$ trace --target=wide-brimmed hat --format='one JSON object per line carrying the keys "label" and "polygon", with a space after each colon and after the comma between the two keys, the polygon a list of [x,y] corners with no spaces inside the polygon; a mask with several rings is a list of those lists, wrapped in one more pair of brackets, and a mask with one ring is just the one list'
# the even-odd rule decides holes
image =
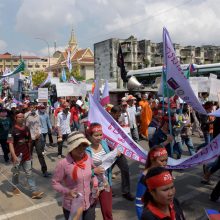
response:
{"label": "wide-brimmed hat", "polygon": [[75,132],[71,132],[68,136],[67,141],[68,149],[68,153],[75,149],[76,148],[81,144],[83,143],[88,144],[88,146],[91,144],[85,136],[84,134],[77,131],[73,131]]}

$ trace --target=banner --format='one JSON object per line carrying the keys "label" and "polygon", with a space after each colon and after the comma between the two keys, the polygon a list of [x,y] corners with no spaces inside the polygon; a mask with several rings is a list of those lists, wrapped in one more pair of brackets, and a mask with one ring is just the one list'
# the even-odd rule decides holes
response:
{"label": "banner", "polygon": [[[90,93],[89,99],[90,103],[90,107],[89,111],[88,120],[91,123],[96,122],[102,125],[103,133],[103,137],[107,142],[109,147],[113,149],[117,148],[119,151],[129,158],[144,163],[146,162],[147,155],[147,151],[145,150],[135,142],[134,142],[130,136],[125,133],[123,129],[111,116],[101,105],[100,103],[96,101]],[[196,166],[202,164],[206,163],[216,158],[220,155],[220,135],[218,135],[212,142],[202,149],[195,154],[189,157],[177,160],[170,158],[168,160],[168,169],[184,169]],[[220,115],[220,109],[219,112]]]}
{"label": "banner", "polygon": [[176,160],[172,158],[168,158],[168,164],[167,168],[170,169],[184,169],[193,167],[199,165],[204,164],[216,158],[220,155],[220,133],[216,138],[212,140],[210,144],[209,144],[205,147],[201,149],[195,154],[187,158]]}
{"label": "banner", "polygon": [[220,108],[218,109],[217,110],[213,112],[208,114],[208,115],[218,117],[220,117]]}
{"label": "banner", "polygon": [[219,101],[218,96],[219,91],[220,93],[220,80],[215,78],[211,78],[213,77],[209,78],[210,85],[209,98],[208,96],[209,101],[213,101],[217,102]]}
{"label": "banner", "polygon": [[89,111],[88,120],[91,123],[96,122],[101,124],[102,126],[103,131],[103,135],[107,142],[109,147],[113,149],[117,148],[119,151],[129,158],[140,162],[145,163],[146,158],[147,156],[147,152],[140,146],[135,142],[132,139],[121,127],[111,116],[101,105],[90,93],[89,97],[90,107]]}
{"label": "banner", "polygon": [[175,54],[175,52],[168,32],[165,27],[163,30],[163,36],[164,52],[163,50],[164,56],[164,63],[166,66],[166,77],[168,86],[174,90],[176,95],[177,95],[193,108],[195,110],[200,113],[205,115],[207,114],[205,110],[195,95],[186,77],[185,77],[178,59]]}
{"label": "banner", "polygon": [[38,88],[38,102],[47,102],[48,100],[48,88]]}
{"label": "banner", "polygon": [[209,92],[209,85],[210,87],[209,78],[207,77],[190,77],[189,79],[190,85],[197,83],[198,85],[198,92]]}
{"label": "banner", "polygon": [[86,94],[86,87],[85,83],[78,84],[66,83],[56,83],[57,97],[75,96],[85,96]]}

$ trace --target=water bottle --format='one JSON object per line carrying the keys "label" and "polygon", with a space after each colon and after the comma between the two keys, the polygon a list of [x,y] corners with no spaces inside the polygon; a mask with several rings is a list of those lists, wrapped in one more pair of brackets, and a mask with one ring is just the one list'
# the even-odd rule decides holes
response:
{"label": "water bottle", "polygon": [[103,174],[103,181],[104,189],[106,192],[110,192],[110,188],[107,177],[106,178],[105,174]]}
{"label": "water bottle", "polygon": [[98,183],[97,179],[93,178],[92,183],[92,187],[90,201],[91,206],[97,199],[98,187]]}
{"label": "water bottle", "polygon": [[22,156],[23,156],[21,152],[17,158],[16,165],[15,163],[15,168],[18,168],[19,165],[22,160]]}
{"label": "water bottle", "polygon": [[71,207],[70,213],[69,220],[80,220],[82,219],[83,207],[83,195],[81,193],[77,193],[77,195],[74,199],[73,197]]}

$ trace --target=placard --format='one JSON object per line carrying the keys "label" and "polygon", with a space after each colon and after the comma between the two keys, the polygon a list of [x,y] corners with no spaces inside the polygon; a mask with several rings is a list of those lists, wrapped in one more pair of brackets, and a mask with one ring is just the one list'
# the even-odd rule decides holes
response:
{"label": "placard", "polygon": [[218,79],[213,78],[209,78],[210,85],[209,100],[209,101],[213,101],[218,102],[218,94],[220,91],[220,80]]}
{"label": "placard", "polygon": [[75,96],[85,96],[86,94],[86,87],[85,83],[78,84],[68,83],[56,83],[57,97]]}
{"label": "placard", "polygon": [[38,102],[47,102],[48,100],[48,88],[38,88]]}

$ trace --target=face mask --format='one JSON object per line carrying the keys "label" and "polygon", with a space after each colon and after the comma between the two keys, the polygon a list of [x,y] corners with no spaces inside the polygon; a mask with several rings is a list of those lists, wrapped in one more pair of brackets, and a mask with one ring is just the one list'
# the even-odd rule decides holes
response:
{"label": "face mask", "polygon": [[33,116],[37,113],[36,112],[35,110],[32,110],[31,113]]}
{"label": "face mask", "polygon": [[41,113],[45,113],[45,109],[41,109],[40,111]]}

